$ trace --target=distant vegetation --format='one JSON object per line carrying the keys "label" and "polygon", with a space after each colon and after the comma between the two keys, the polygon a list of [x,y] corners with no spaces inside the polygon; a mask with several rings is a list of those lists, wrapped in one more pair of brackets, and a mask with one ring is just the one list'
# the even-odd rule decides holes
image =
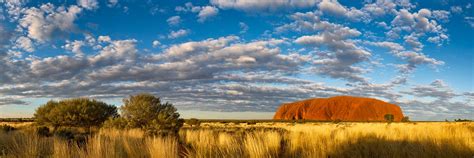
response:
{"label": "distant vegetation", "polygon": [[385,116],[384,114],[384,119],[388,122],[393,122],[394,120],[394,115],[392,114],[386,114]]}
{"label": "distant vegetation", "polygon": [[465,119],[454,119],[455,122],[470,122],[473,120]]}

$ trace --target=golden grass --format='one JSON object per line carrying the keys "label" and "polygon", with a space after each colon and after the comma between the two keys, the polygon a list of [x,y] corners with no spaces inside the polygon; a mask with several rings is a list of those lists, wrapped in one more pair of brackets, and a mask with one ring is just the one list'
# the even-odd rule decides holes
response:
{"label": "golden grass", "polygon": [[179,138],[169,137],[145,137],[141,130],[101,130],[94,135],[88,137],[84,143],[77,143],[65,140],[58,137],[40,137],[29,131],[0,132],[0,157],[55,157],[59,158],[76,157],[160,157],[168,158],[181,157],[279,157],[411,157],[474,157],[474,123],[447,123],[437,122],[433,123],[343,123],[336,124],[330,123],[312,123],[300,124],[278,123],[259,123],[255,125],[224,125],[220,123],[212,124],[207,124],[201,128],[185,128],[180,131]]}

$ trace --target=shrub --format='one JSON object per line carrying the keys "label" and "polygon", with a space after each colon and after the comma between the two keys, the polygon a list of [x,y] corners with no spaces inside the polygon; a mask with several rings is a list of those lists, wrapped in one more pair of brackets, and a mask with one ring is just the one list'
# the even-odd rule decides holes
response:
{"label": "shrub", "polygon": [[37,109],[34,115],[35,121],[40,124],[45,125],[52,125],[55,129],[60,126],[73,126],[90,128],[92,126],[99,126],[106,120],[110,117],[114,117],[118,115],[116,107],[102,102],[85,98],[77,98],[73,99],[68,99],[60,101],[54,101],[52,100],[41,106]]}
{"label": "shrub", "polygon": [[255,121],[247,121],[247,125],[256,125],[257,122]]}
{"label": "shrub", "polygon": [[384,118],[387,122],[393,122],[394,120],[394,115],[392,114],[386,114],[385,113]]}
{"label": "shrub", "polygon": [[75,133],[76,132],[69,128],[61,128],[57,130],[54,133],[55,136],[65,139],[70,140],[74,139]]}
{"label": "shrub", "polygon": [[127,120],[123,119],[125,118],[119,117],[115,117],[117,118],[110,118],[103,123],[102,127],[104,128],[108,128],[123,129],[127,128]]}
{"label": "shrub", "polygon": [[185,123],[191,126],[191,127],[195,126],[199,127],[201,123],[201,121],[195,118],[192,118],[188,120],[187,119]]}
{"label": "shrub", "polygon": [[12,126],[8,125],[0,125],[0,131],[7,132],[13,131],[17,129]]}
{"label": "shrub", "polygon": [[401,121],[404,122],[410,122],[409,118],[410,117],[406,116],[404,117],[403,117]]}
{"label": "shrub", "polygon": [[455,122],[469,122],[472,120],[466,119],[462,119],[458,118],[460,119],[454,119]]}
{"label": "shrub", "polygon": [[123,118],[127,121],[127,125],[131,128],[141,128],[146,130],[148,134],[171,133],[177,133],[182,126],[184,121],[179,118],[179,113],[177,113],[177,109],[170,103],[161,103],[161,99],[150,94],[139,94],[123,100],[124,104],[121,108]]}
{"label": "shrub", "polygon": [[50,136],[50,131],[48,127],[44,126],[39,126],[41,127],[37,127],[36,130],[36,134],[40,136],[44,136],[46,137]]}

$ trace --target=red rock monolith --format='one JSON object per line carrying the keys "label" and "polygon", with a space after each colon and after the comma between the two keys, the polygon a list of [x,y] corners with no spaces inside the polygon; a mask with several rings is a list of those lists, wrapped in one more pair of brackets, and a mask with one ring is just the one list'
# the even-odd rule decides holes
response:
{"label": "red rock monolith", "polygon": [[399,106],[379,100],[371,98],[356,97],[350,96],[335,96],[337,97],[325,98],[317,98],[283,104],[279,108],[272,119],[285,120],[297,120],[302,119],[309,120],[332,121],[338,120],[343,121],[385,121],[385,114],[392,114],[394,117],[394,121],[401,121],[404,116]]}

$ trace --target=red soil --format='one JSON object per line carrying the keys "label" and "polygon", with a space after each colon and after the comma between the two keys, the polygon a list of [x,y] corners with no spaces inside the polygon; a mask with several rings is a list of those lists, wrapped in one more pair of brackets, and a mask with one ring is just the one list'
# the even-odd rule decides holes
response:
{"label": "red soil", "polygon": [[338,120],[345,121],[385,121],[384,115],[391,114],[394,116],[394,121],[400,121],[404,116],[399,106],[375,99],[371,98],[367,98],[347,96],[335,96],[337,97],[325,98],[317,98],[294,102],[292,103],[282,104],[276,112],[273,119],[286,120],[296,120],[300,119],[328,121]]}

